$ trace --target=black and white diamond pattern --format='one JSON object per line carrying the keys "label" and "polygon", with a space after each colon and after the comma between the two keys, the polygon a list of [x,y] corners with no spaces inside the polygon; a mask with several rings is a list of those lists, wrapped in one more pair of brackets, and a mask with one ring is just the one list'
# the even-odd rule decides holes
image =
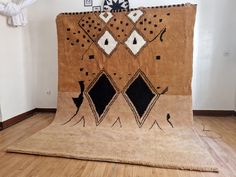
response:
{"label": "black and white diamond pattern", "polygon": [[140,10],[134,10],[136,11],[131,11],[128,15],[129,19],[135,23],[141,18],[144,13]]}
{"label": "black and white diamond pattern", "polygon": [[105,71],[102,71],[98,76],[92,83],[88,88],[86,95],[88,98],[90,105],[95,117],[97,126],[102,122],[111,105],[116,98],[118,94],[118,90],[111,78]]}
{"label": "black and white diamond pattern", "polygon": [[135,30],[134,30],[128,38],[126,42],[125,43],[128,48],[129,48],[133,55],[137,55],[139,52],[145,45],[147,43],[141,35]]}
{"label": "black and white diamond pattern", "polygon": [[142,127],[147,117],[155,102],[159,97],[159,94],[155,92],[155,90],[145,75],[141,70],[139,70],[127,85],[123,94],[126,100],[135,114],[136,121],[139,127]]}
{"label": "black and white diamond pattern", "polygon": [[98,41],[99,42],[97,42],[101,49],[108,55],[109,55],[114,51],[117,46],[118,43],[113,37],[110,33],[111,32],[106,31],[105,32]]}
{"label": "black and white diamond pattern", "polygon": [[112,13],[108,12],[104,12],[100,14],[99,17],[106,23],[108,23],[111,18],[113,17]]}

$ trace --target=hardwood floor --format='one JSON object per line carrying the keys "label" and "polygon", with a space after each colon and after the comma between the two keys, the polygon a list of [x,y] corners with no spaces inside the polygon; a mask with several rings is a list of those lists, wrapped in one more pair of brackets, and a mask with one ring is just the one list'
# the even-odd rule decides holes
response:
{"label": "hardwood floor", "polygon": [[100,162],[84,161],[70,159],[46,157],[30,155],[26,155],[10,153],[5,152],[6,147],[25,138],[46,127],[52,122],[54,114],[46,113],[40,113],[3,131],[0,131],[0,177],[123,177],[182,177],[236,177],[236,117],[194,117],[195,125],[202,140],[206,143],[209,150],[214,158],[217,162],[220,168],[220,174],[212,173],[205,173],[185,171],[154,168],[139,166]]}

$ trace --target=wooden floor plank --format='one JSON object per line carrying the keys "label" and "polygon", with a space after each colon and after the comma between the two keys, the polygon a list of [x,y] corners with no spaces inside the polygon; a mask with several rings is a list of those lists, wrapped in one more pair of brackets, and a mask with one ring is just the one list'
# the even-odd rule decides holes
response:
{"label": "wooden floor plank", "polygon": [[202,140],[204,141],[213,157],[217,162],[220,168],[220,173],[208,173],[185,171],[165,169],[155,168],[140,166],[122,164],[99,162],[59,158],[47,157],[39,156],[8,153],[5,152],[6,147],[25,138],[26,138],[49,125],[53,121],[54,114],[46,113],[40,113],[9,128],[0,132],[0,176],[9,177],[46,177],[92,177],[123,177],[121,176],[130,177],[236,177],[236,117],[213,117],[195,116],[194,119],[195,127],[200,134]]}

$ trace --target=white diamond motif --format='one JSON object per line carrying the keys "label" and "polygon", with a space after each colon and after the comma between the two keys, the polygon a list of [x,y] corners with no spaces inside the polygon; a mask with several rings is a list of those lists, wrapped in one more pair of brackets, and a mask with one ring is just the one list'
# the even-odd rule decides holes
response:
{"label": "white diamond motif", "polygon": [[112,13],[108,12],[104,12],[100,14],[99,17],[106,23],[113,17]]}
{"label": "white diamond motif", "polygon": [[140,10],[134,10],[136,11],[131,11],[128,15],[129,18],[135,23],[138,21],[143,14],[144,13]]}
{"label": "white diamond motif", "polygon": [[105,32],[102,36],[98,41],[98,45],[102,48],[107,55],[110,55],[116,47],[118,43],[108,31],[105,31]]}
{"label": "white diamond motif", "polygon": [[134,55],[138,54],[139,51],[143,48],[146,43],[146,42],[142,36],[135,30],[134,30],[129,37],[125,43],[127,46],[131,51]]}

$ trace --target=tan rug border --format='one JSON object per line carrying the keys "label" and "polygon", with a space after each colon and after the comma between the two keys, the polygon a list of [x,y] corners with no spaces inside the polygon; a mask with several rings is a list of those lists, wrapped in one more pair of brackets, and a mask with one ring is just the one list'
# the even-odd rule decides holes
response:
{"label": "tan rug border", "polygon": [[49,157],[65,158],[72,159],[82,160],[91,161],[96,161],[114,163],[121,163],[131,165],[139,165],[148,167],[165,168],[165,169],[182,170],[194,171],[203,172],[210,172],[219,173],[219,169],[215,167],[210,166],[206,167],[200,167],[194,166],[196,167],[190,167],[192,166],[186,167],[185,165],[181,164],[178,163],[178,164],[173,163],[168,165],[166,165],[159,163],[153,164],[153,163],[137,161],[134,162],[134,161],[123,160],[118,158],[114,159],[104,158],[100,158],[80,156],[77,157],[73,155],[62,153],[51,153],[40,151],[42,152],[35,152],[28,150],[17,150],[13,148],[9,148],[5,151],[12,153],[18,153],[23,154],[36,155],[41,156],[41,155]]}

